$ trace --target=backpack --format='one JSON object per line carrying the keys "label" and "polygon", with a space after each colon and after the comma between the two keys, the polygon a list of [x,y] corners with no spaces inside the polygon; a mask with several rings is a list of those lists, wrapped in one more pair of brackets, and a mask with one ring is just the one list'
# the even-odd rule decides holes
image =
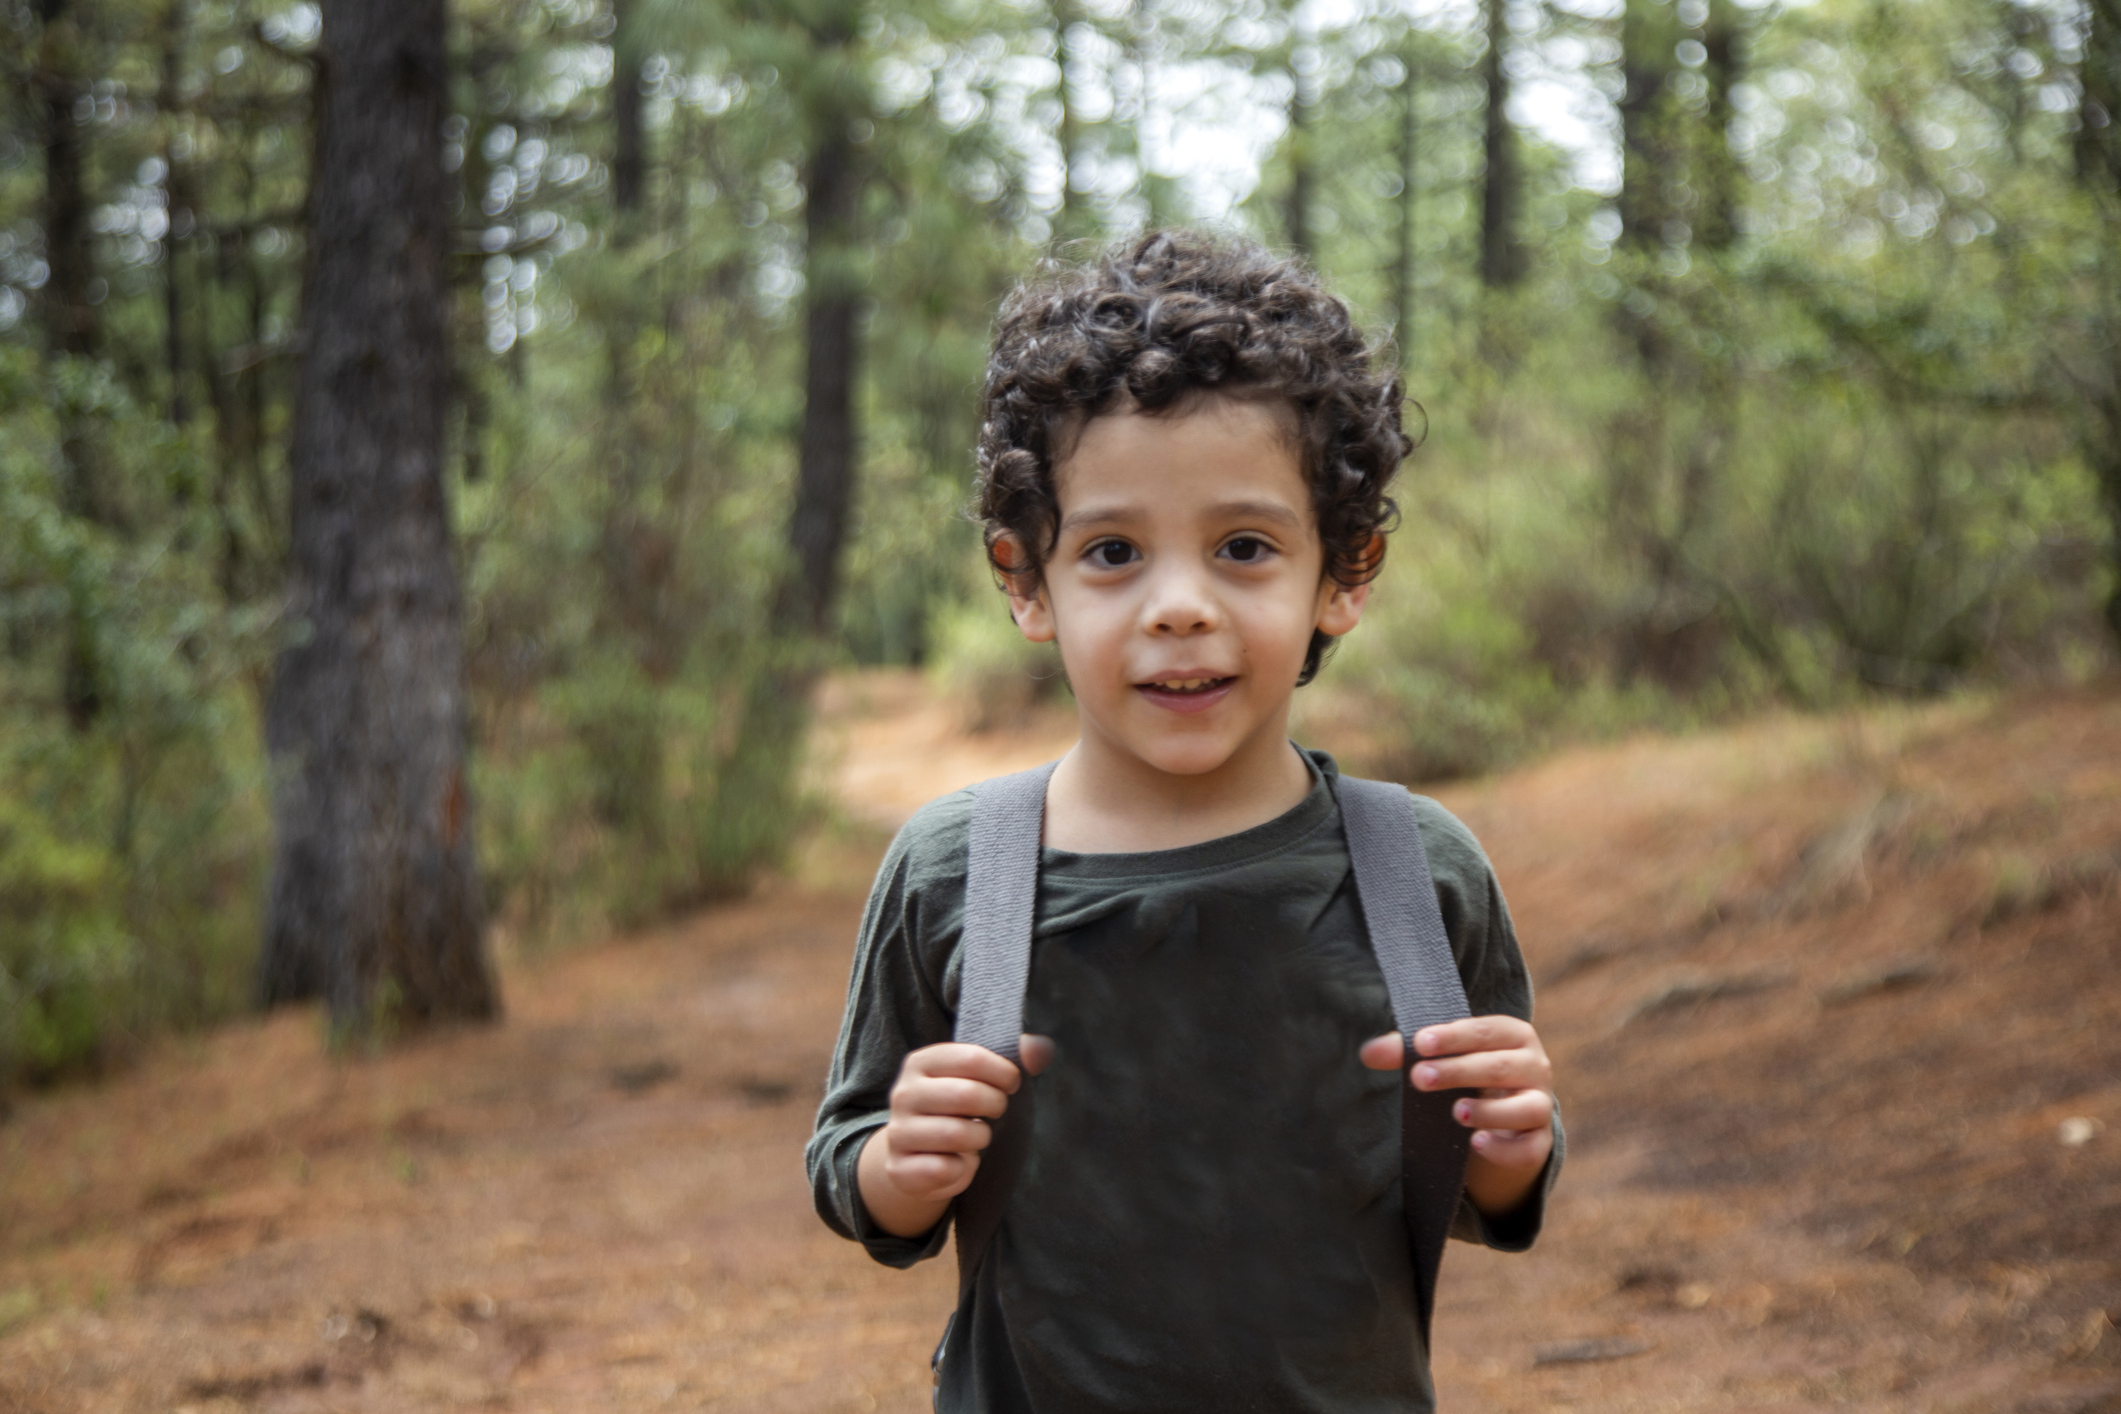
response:
{"label": "backpack", "polygon": [[[976,787],[970,831],[963,918],[961,987],[953,1039],[982,1046],[1016,1064],[1030,966],[1046,786],[1057,762],[991,780]],[[1470,1010],[1445,929],[1409,792],[1397,784],[1341,777],[1336,786],[1360,906],[1407,1053],[1402,1070],[1414,1062],[1413,1038],[1422,1027],[1467,1017]],[[1401,1152],[1402,1188],[1422,1339],[1427,1344],[1441,1255],[1462,1194],[1470,1134],[1452,1115],[1454,1101],[1469,1091],[1422,1091],[1403,1085]],[[953,1206],[962,1311],[986,1247],[999,1225],[1027,1149],[1033,1093],[1027,1084],[1011,1098],[971,1183]],[[938,1377],[951,1328],[947,1325],[932,1361]]]}

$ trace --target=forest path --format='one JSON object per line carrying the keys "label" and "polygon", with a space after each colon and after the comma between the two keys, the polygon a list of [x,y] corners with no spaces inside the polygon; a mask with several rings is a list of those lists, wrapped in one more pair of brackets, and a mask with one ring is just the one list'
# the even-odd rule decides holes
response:
{"label": "forest path", "polygon": [[[2121,693],[2094,690],[1838,720],[1774,720],[1728,732],[1570,751],[1515,773],[1438,792],[1488,844],[1524,936],[1573,1137],[1569,1173],[1540,1248],[1519,1258],[1454,1247],[1446,1263],[1435,1366],[1445,1411],[1882,1410],[2091,1414],[2121,1407]],[[887,824],[938,790],[1050,756],[1066,739],[1056,722],[966,743],[915,683],[881,675],[835,689],[821,769],[858,825],[822,836],[793,879],[671,927],[507,968],[508,1023],[429,1036],[375,1058],[326,1059],[315,1015],[296,1012],[163,1046],[125,1075],[28,1099],[0,1130],[0,1411],[678,1409],[809,1411],[926,1410],[925,1360],[952,1294],[947,1262],[903,1274],[875,1267],[813,1218],[799,1158],[838,1016],[861,899]]]}

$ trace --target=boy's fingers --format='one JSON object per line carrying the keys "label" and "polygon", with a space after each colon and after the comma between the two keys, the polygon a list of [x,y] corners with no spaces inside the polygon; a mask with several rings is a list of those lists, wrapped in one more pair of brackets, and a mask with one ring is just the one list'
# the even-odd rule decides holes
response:
{"label": "boy's fingers", "polygon": [[967,1043],[947,1042],[922,1048],[909,1054],[904,1062],[904,1073],[979,1081],[1012,1095],[1021,1083],[1022,1076],[1017,1066],[987,1048]]}
{"label": "boy's fingers", "polygon": [[894,1088],[891,1107],[896,1117],[928,1115],[991,1119],[998,1118],[1006,1111],[1009,1097],[993,1085],[978,1081],[944,1077],[917,1077]]}
{"label": "boy's fingers", "polygon": [[1056,1047],[1052,1038],[1038,1034],[1025,1033],[1020,1036],[1019,1047],[1020,1061],[1025,1072],[1033,1076],[1039,1075],[1050,1065],[1056,1053]]}
{"label": "boy's fingers", "polygon": [[900,1154],[931,1153],[967,1154],[982,1151],[992,1142],[993,1130],[988,1124],[973,1120],[940,1115],[921,1115],[901,1120],[892,1126],[891,1143],[893,1151]]}
{"label": "boy's fingers", "polygon": [[1502,1088],[1506,1089],[1547,1088],[1551,1080],[1551,1068],[1542,1053],[1526,1050],[1485,1052],[1417,1062],[1411,1069],[1410,1082],[1421,1090]]}
{"label": "boy's fingers", "polygon": [[1544,1165],[1553,1150],[1551,1129],[1539,1128],[1526,1131],[1494,1130],[1484,1129],[1476,1131],[1471,1138],[1472,1147],[1486,1160],[1507,1168],[1531,1169]]}
{"label": "boy's fingers", "polygon": [[1402,1033],[1396,1031],[1373,1038],[1363,1044],[1359,1051],[1359,1058],[1365,1067],[1375,1070],[1397,1070],[1404,1062],[1405,1051]]}
{"label": "boy's fingers", "polygon": [[1445,1056],[1523,1047],[1535,1034],[1530,1024],[1518,1018],[1505,1015],[1489,1015],[1421,1028],[1415,1038],[1415,1049],[1421,1056]]}
{"label": "boy's fingers", "polygon": [[1553,1110],[1552,1098],[1541,1090],[1524,1090],[1500,1096],[1458,1100],[1453,1107],[1454,1117],[1468,1128],[1516,1132],[1534,1130],[1550,1124]]}
{"label": "boy's fingers", "polygon": [[932,1199],[952,1196],[969,1185],[978,1165],[977,1156],[936,1153],[918,1153],[907,1155],[893,1155],[886,1163],[886,1176],[893,1185],[910,1196]]}

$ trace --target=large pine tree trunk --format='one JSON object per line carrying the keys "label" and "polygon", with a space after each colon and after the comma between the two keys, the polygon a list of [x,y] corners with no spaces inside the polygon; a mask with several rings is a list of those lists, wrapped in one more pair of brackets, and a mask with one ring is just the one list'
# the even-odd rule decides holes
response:
{"label": "large pine tree trunk", "polygon": [[497,993],[484,953],[466,771],[467,725],[458,586],[443,479],[448,307],[449,188],[441,153],[447,89],[444,0],[325,0],[304,355],[291,439],[292,642],[280,658],[266,728],[276,772],[276,853],[259,988],[267,1003],[323,992],[339,1028],[358,1032],[383,1015],[406,1021],[494,1015]]}
{"label": "large pine tree trunk", "polygon": [[1678,121],[1667,84],[1675,66],[1674,50],[1682,31],[1667,0],[1626,0],[1621,26],[1623,92],[1619,102],[1623,144],[1623,183],[1618,203],[1625,240],[1639,250],[1654,251],[1664,246],[1666,222],[1677,214],[1670,201],[1670,184],[1679,180]]}
{"label": "large pine tree trunk", "polygon": [[1096,221],[1076,183],[1082,176],[1083,122],[1070,73],[1072,55],[1070,33],[1083,17],[1073,0],[1055,0],[1050,7],[1056,42],[1055,58],[1061,72],[1057,92],[1060,109],[1057,137],[1063,162],[1061,207],[1054,224],[1053,239],[1056,245],[1084,238],[1092,233]]}
{"label": "large pine tree trunk", "polygon": [[1401,371],[1408,369],[1415,332],[1414,292],[1416,271],[1417,167],[1418,109],[1417,52],[1411,36],[1402,48],[1403,72],[1399,87],[1400,123],[1396,151],[1400,189],[1397,199],[1396,247],[1392,286],[1396,347]]}
{"label": "large pine tree trunk", "polygon": [[1506,0],[1486,0],[1487,48],[1483,63],[1485,111],[1480,273],[1483,284],[1490,289],[1510,287],[1521,279],[1526,264],[1516,228],[1521,183],[1514,131],[1508,117],[1509,79],[1505,63],[1509,38]]}
{"label": "large pine tree trunk", "polygon": [[1697,204],[1693,222],[1695,243],[1707,251],[1727,250],[1736,240],[1742,174],[1728,135],[1736,115],[1735,92],[1744,75],[1744,36],[1736,6],[1729,0],[1711,0],[1702,38],[1705,51],[1704,73],[1708,83],[1708,108],[1706,128],[1698,137],[1699,148],[1694,163]]}
{"label": "large pine tree trunk", "polygon": [[[89,290],[94,277],[84,170],[86,126],[75,121],[74,105],[87,88],[82,75],[93,72],[86,50],[88,39],[79,6],[69,0],[41,0],[38,11],[42,26],[34,76],[38,91],[45,173],[42,220],[49,275],[40,296],[47,352],[52,362],[97,357],[100,323]],[[84,588],[74,588],[68,610],[67,648],[61,673],[61,698],[70,726],[85,732],[101,714],[104,703],[104,672],[95,612]],[[93,426],[66,399],[59,402],[60,505],[68,515],[95,523],[108,523],[112,510],[103,481]]]}
{"label": "large pine tree trunk", "polygon": [[1316,182],[1313,128],[1315,103],[1314,84],[1301,70],[1293,53],[1288,72],[1292,88],[1287,113],[1288,129],[1286,143],[1290,167],[1289,186],[1285,196],[1285,228],[1288,245],[1294,253],[1306,261],[1316,263],[1311,217]]}
{"label": "large pine tree trunk", "polygon": [[[2076,176],[2111,231],[2121,220],[2121,0],[2089,0],[2080,82],[2079,130],[2075,148]],[[2099,277],[2104,289],[2104,328],[2093,342],[2104,365],[2091,374],[2091,392],[2082,415],[2081,447],[2097,478],[2109,519],[2109,555],[2114,578],[2104,614],[2111,634],[2121,644],[2121,326],[2121,257],[2109,240],[2099,261]]]}
{"label": "large pine tree trunk", "polygon": [[187,8],[185,0],[170,0],[164,12],[163,50],[159,100],[168,112],[161,150],[166,169],[170,226],[164,242],[164,275],[165,351],[169,386],[166,417],[179,428],[190,422],[191,407],[184,311],[188,300],[182,280],[184,270],[183,241],[190,224],[190,183],[175,142],[174,115],[178,105]]}
{"label": "large pine tree trunk", "polygon": [[[861,294],[854,226],[866,172],[847,131],[852,114],[837,95],[820,105],[803,181],[806,197],[804,414],[798,438],[797,483],[788,525],[787,554],[771,613],[769,652],[747,683],[738,732],[717,780],[714,812],[721,874],[701,880],[709,893],[739,888],[754,865],[771,857],[785,840],[792,812],[793,777],[808,724],[808,710],[825,640],[833,628],[842,558],[855,492],[858,429],[855,393],[861,363],[857,316]],[[842,56],[852,29],[843,23],[814,32],[823,66]]]}
{"label": "large pine tree trunk", "polygon": [[622,213],[637,214],[642,206],[646,165],[643,102],[640,86],[643,56],[632,0],[614,0],[614,70],[610,89],[614,127],[614,147],[611,171],[613,204]]}
{"label": "large pine tree trunk", "polygon": [[789,527],[790,560],[777,605],[776,628],[785,633],[823,636],[830,628],[852,502],[856,440],[854,393],[860,357],[856,324],[860,289],[854,277],[852,228],[860,181],[845,114],[825,115],[805,172],[806,212],[805,405],[798,446],[798,484]]}
{"label": "large pine tree trunk", "polygon": [[[41,0],[42,31],[35,77],[39,92],[45,167],[43,223],[48,275],[42,294],[43,316],[51,353],[60,356],[92,358],[97,350],[98,318],[88,290],[94,273],[88,227],[89,205],[84,179],[86,125],[75,120],[74,106],[86,89],[86,36],[77,5],[68,0]],[[93,497],[91,488],[74,494]]]}

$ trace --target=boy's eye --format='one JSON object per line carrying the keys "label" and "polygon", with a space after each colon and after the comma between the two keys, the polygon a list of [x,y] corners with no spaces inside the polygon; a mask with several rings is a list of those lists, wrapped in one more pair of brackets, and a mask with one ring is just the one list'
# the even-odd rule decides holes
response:
{"label": "boy's eye", "polygon": [[1102,566],[1119,567],[1131,562],[1136,556],[1136,549],[1126,542],[1118,540],[1105,540],[1091,547],[1090,556],[1093,562]]}
{"label": "boy's eye", "polygon": [[1267,553],[1269,548],[1263,541],[1250,537],[1239,537],[1227,543],[1224,547],[1224,553],[1234,560],[1241,562],[1250,562],[1260,559]]}

